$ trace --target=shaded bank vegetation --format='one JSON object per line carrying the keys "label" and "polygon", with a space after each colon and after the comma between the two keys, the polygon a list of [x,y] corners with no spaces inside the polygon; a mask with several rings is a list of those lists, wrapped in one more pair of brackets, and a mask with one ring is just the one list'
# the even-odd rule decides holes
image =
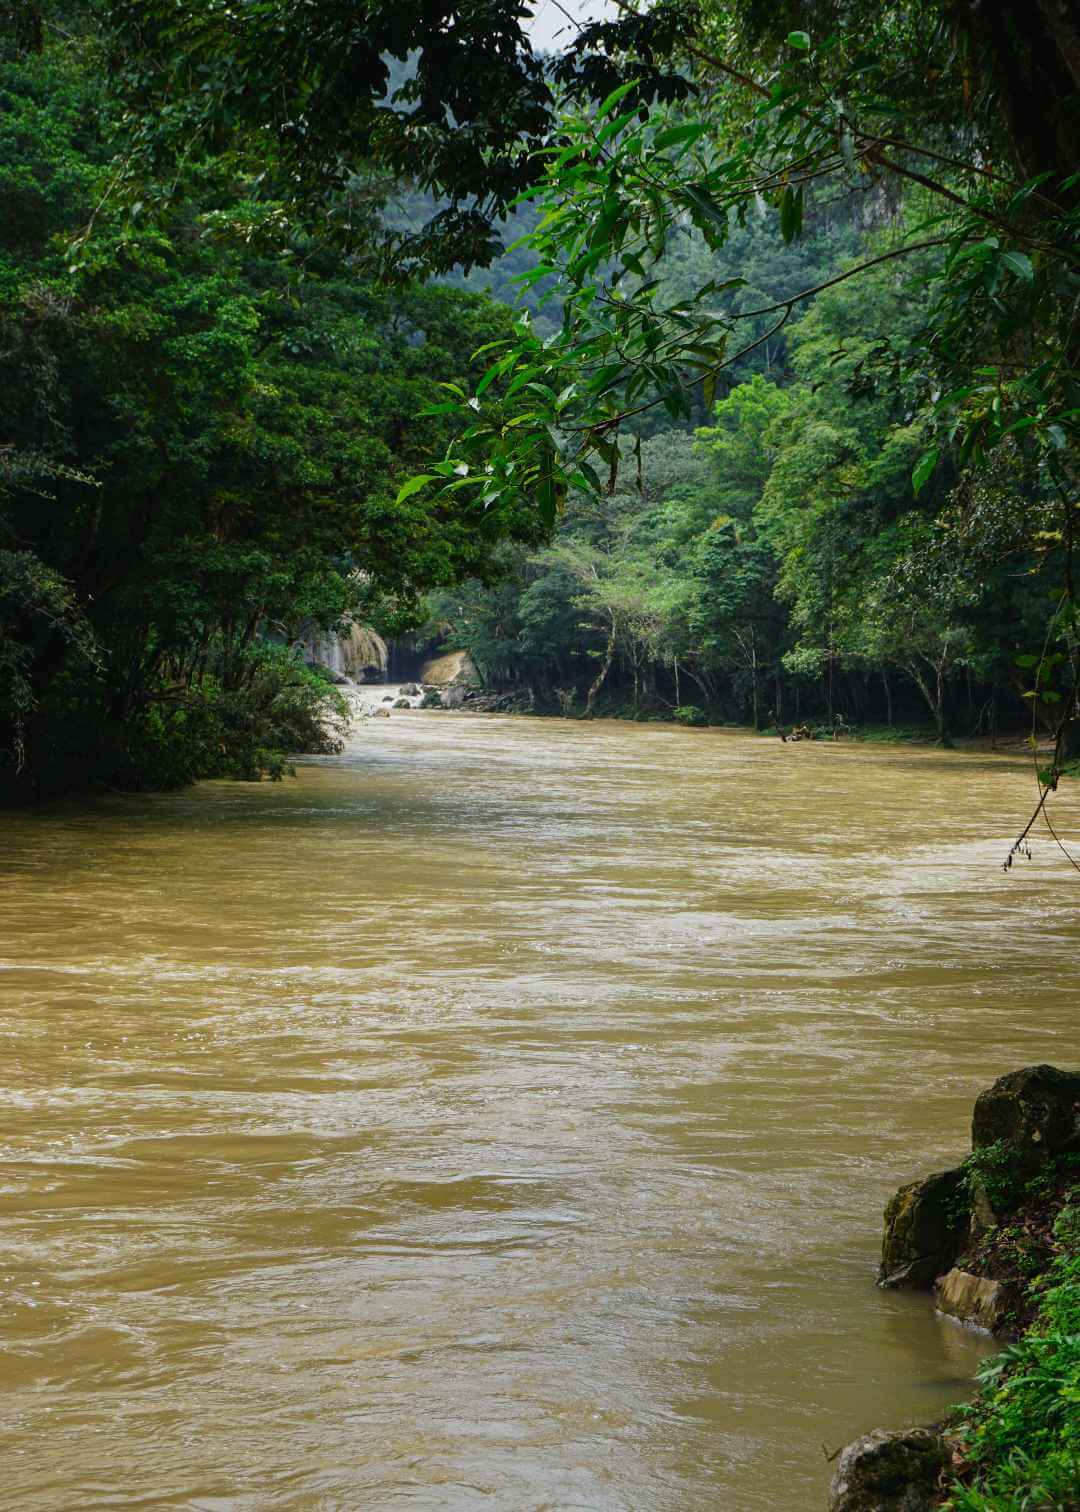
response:
{"label": "shaded bank vegetation", "polygon": [[[436,595],[432,620],[494,686],[530,688],[541,706],[753,724],[915,724],[933,738],[1031,728],[1030,648],[1039,643],[1060,588],[1067,550],[1054,523],[1060,507],[1017,448],[1004,443],[976,478],[946,464],[917,496],[911,477],[933,431],[922,372],[881,368],[883,343],[910,350],[926,317],[926,258],[903,271],[890,264],[824,291],[779,335],[735,366],[705,423],[673,425],[643,415],[623,442],[614,487],[571,494],[550,545],[511,554],[505,583]],[[750,225],[721,256],[686,237],[673,275],[672,300],[688,285],[750,272],[750,286],[733,297],[758,303],[784,288],[783,245],[768,214]],[[879,246],[889,221],[884,208],[858,223],[824,214],[802,245],[798,277],[806,287],[828,281]],[[1033,710],[1041,733],[1054,729],[1056,693]]]}
{"label": "shaded bank vegetation", "polygon": [[[121,142],[95,33],[48,30],[41,53],[8,45],[0,53],[0,400],[0,795],[19,797],[94,783],[126,788],[173,786],[200,776],[251,776],[279,770],[288,751],[333,749],[345,710],[339,693],[292,648],[297,639],[379,613],[387,626],[408,622],[424,588],[488,569],[494,543],[540,538],[527,505],[483,513],[395,497],[402,478],[446,438],[446,421],[419,414],[445,380],[468,381],[473,351],[509,326],[501,307],[458,290],[428,286],[389,293],[358,277],[340,253],[299,236],[283,251],[261,238],[251,182],[214,160],[152,221],[135,204],[118,210],[109,196]],[[224,219],[249,222],[249,237],[216,234]]]}
{"label": "shaded bank vegetation", "polygon": [[[1046,789],[1070,755],[1078,663],[1073,558],[1078,420],[1078,47],[1062,7],[870,6],[861,0],[669,2],[584,29],[556,61],[533,54],[517,11],[494,0],[399,6],[273,0],[235,15],[217,0],[37,0],[2,10],[0,353],[5,398],[0,480],[0,737],[5,788],[29,793],[87,781],[150,786],[263,767],[330,709],[328,689],[290,650],[298,638],[364,620],[386,635],[422,623],[445,645],[468,649],[486,679],[554,708],[669,713],[690,722],[923,725],[935,736],[1033,727],[1054,743]],[[501,234],[520,236],[482,294]],[[257,684],[262,726],[233,705]]]}

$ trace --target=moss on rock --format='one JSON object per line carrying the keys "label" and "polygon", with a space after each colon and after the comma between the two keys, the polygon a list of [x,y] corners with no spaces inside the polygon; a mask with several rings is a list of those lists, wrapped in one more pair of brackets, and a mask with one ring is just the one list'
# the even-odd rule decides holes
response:
{"label": "moss on rock", "polygon": [[950,1268],[960,1252],[966,1236],[968,1216],[966,1178],[963,1168],[954,1168],[905,1185],[895,1194],[886,1207],[879,1285],[889,1288],[931,1288],[938,1275]]}

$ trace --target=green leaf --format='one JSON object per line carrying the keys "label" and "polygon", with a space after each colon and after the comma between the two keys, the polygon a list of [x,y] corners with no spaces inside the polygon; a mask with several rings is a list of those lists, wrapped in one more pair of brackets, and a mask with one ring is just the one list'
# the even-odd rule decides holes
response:
{"label": "green leaf", "polygon": [[603,144],[627,126],[637,116],[637,109],[635,108],[606,123],[597,136],[598,143]]}
{"label": "green leaf", "polygon": [[602,119],[607,116],[622,99],[632,90],[637,88],[637,80],[630,80],[617,87],[606,97],[599,107],[597,113],[597,118]]}
{"label": "green leaf", "polygon": [[395,502],[398,506],[407,499],[421,490],[425,485],[438,479],[435,474],[424,474],[411,477],[404,482],[398,492]]}
{"label": "green leaf", "polygon": [[715,203],[712,199],[694,185],[682,185],[681,192],[685,198],[706,217],[722,227],[726,234],[728,228],[728,212]]}
{"label": "green leaf", "polygon": [[1013,251],[1007,251],[1001,254],[1001,262],[1023,281],[1029,283],[1034,280],[1034,271],[1032,263],[1029,257],[1022,253]]}
{"label": "green leaf", "polygon": [[940,448],[932,448],[923,455],[916,464],[912,474],[912,482],[914,494],[918,496],[936,468],[940,458]]}
{"label": "green leaf", "polygon": [[1026,653],[1018,655],[1014,658],[1016,666],[1027,669],[1034,667],[1039,662],[1039,657],[1033,654]]}
{"label": "green leaf", "polygon": [[518,354],[514,351],[504,356],[486,370],[476,385],[476,396],[482,394],[490,385],[496,379],[516,362]]}
{"label": "green leaf", "polygon": [[709,130],[708,124],[697,122],[670,128],[658,134],[652,142],[653,150],[662,151],[669,147],[695,141]]}
{"label": "green leaf", "polygon": [[803,195],[802,186],[795,192],[790,185],[785,188],[782,198],[780,209],[780,227],[782,237],[785,243],[789,243],[801,234],[803,219]]}
{"label": "green leaf", "polygon": [[788,45],[797,50],[803,52],[810,51],[811,41],[809,34],[803,31],[794,31],[789,33],[787,39]]}

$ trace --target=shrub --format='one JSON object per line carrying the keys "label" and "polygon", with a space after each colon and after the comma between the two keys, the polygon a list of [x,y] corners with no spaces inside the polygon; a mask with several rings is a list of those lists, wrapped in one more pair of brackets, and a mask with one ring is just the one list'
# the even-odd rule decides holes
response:
{"label": "shrub", "polygon": [[683,705],[674,709],[673,714],[676,721],[681,724],[696,727],[706,726],[708,722],[707,712],[698,705]]}
{"label": "shrub", "polygon": [[250,781],[278,780],[295,772],[287,757],[294,753],[331,754],[340,751],[352,714],[347,700],[323,672],[308,667],[294,651],[281,645],[257,644],[230,666],[227,684],[220,663],[212,666],[197,683],[178,690],[160,689],[141,720],[134,721],[128,730],[120,757],[127,769],[116,774],[120,785],[154,790],[179,786],[211,776]]}
{"label": "shrub", "polygon": [[991,1359],[980,1372],[982,1400],[965,1410],[966,1425],[961,1435],[968,1463],[974,1472],[972,1483],[954,1486],[945,1507],[951,1512],[993,1512],[1008,1507],[1067,1512],[1078,1507],[1077,1489],[1080,1485],[1080,1186],[1074,1186],[1052,1230],[1059,1252],[1042,1282],[1038,1316],[1026,1336]]}

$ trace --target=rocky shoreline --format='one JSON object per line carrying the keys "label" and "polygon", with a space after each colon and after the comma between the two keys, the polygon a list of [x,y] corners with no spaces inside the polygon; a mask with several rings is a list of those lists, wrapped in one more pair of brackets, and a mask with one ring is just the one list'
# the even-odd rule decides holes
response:
{"label": "rocky shoreline", "polygon": [[[1068,1510],[1080,1507],[1080,1339],[1062,1334],[1065,1367],[1059,1361],[1054,1325],[1080,1314],[1080,1074],[1038,1064],[1005,1075],[979,1096],[974,1107],[971,1152],[958,1167],[903,1185],[886,1206],[879,1286],[927,1290],[937,1310],[962,1325],[1017,1342],[1014,1350],[992,1362],[986,1376],[995,1386],[944,1424],[897,1431],[878,1429],[857,1439],[840,1452],[830,1494],[830,1512],[923,1512],[935,1508],[1029,1507]],[[1025,1422],[996,1424],[995,1413],[1008,1413],[1023,1394],[1009,1388],[1035,1379],[1015,1376],[1022,1360],[1028,1372],[1050,1353],[1056,1362],[1041,1385],[1038,1449],[1050,1468],[1043,1476],[1022,1441]],[[992,1479],[1023,1477],[1025,1457],[1034,1465],[1030,1498],[1001,1500],[981,1488]]]}

